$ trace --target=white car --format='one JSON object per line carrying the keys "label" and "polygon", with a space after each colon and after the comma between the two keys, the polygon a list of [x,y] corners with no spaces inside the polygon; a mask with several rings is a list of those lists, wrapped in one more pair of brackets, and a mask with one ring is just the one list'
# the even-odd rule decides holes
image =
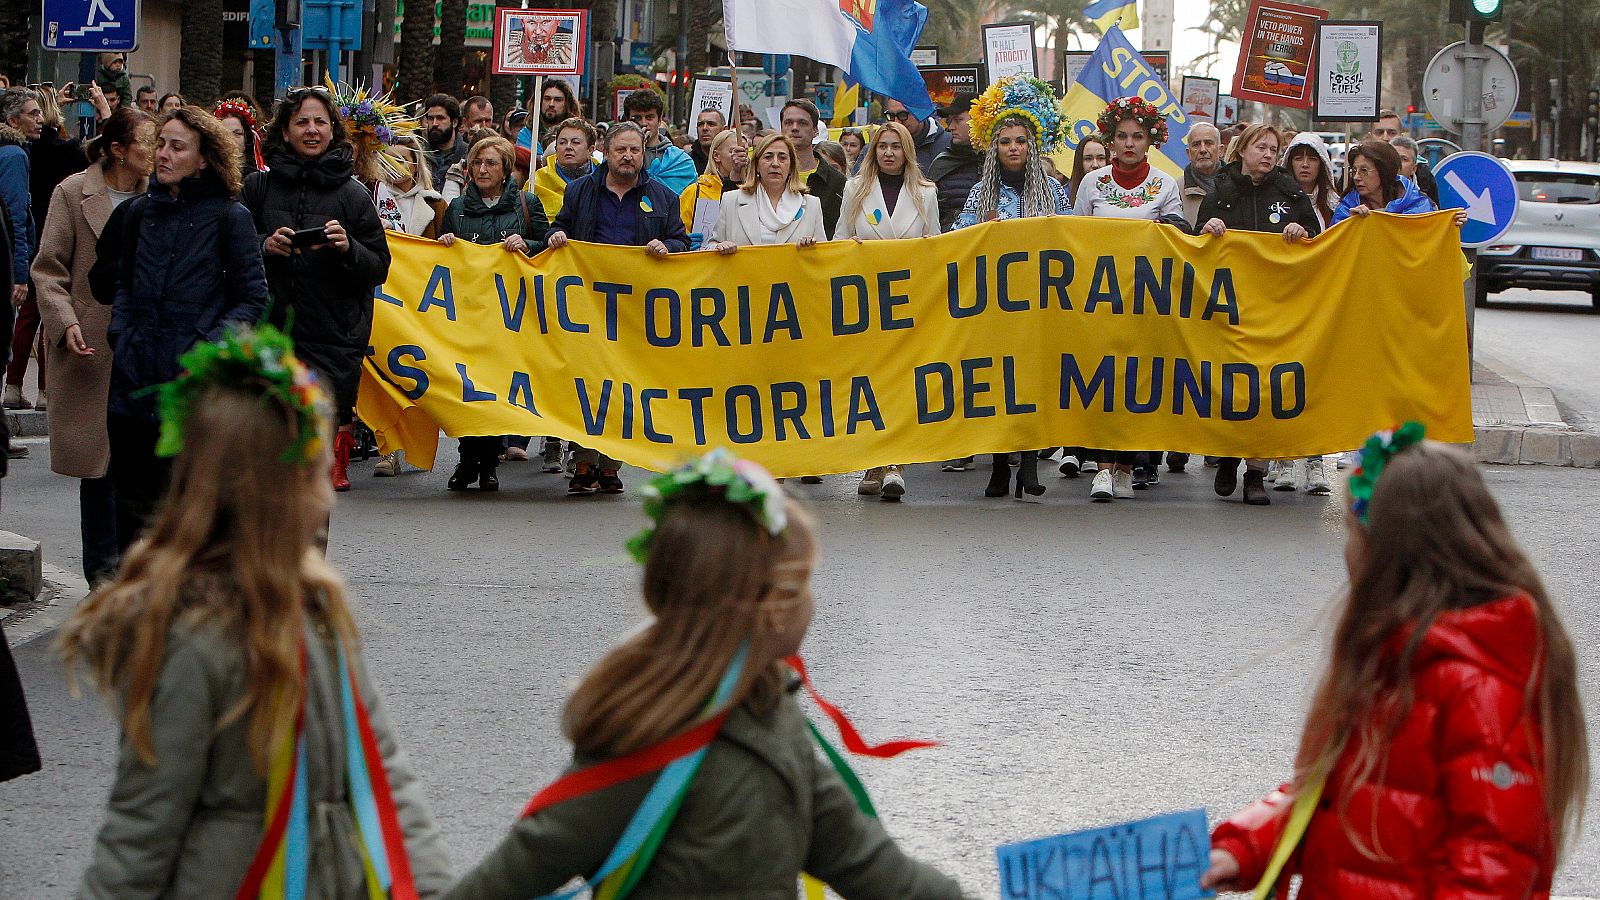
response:
{"label": "white car", "polygon": [[1508,160],[1518,186],[1520,205],[1515,221],[1499,242],[1479,250],[1476,302],[1484,306],[1490,293],[1515,287],[1588,291],[1600,311],[1600,164],[1581,162]]}

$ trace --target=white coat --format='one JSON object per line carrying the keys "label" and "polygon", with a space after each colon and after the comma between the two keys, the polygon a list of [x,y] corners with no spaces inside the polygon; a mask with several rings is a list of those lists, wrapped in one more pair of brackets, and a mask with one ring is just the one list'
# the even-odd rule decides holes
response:
{"label": "white coat", "polygon": [[[712,241],[729,242],[742,246],[757,245],[762,232],[757,203],[766,201],[757,192],[747,192],[741,189],[724,193],[718,219],[712,233]],[[820,242],[828,240],[825,228],[820,201],[815,195],[803,195],[802,213],[777,232],[777,243],[795,244],[808,237]]]}
{"label": "white coat", "polygon": [[888,214],[880,182],[874,178],[861,202],[856,202],[861,176],[850,179],[844,191],[845,200],[835,232],[835,239],[857,238],[864,240],[903,239],[937,235],[941,233],[936,186],[931,184],[915,185],[907,183],[902,189],[893,213]]}

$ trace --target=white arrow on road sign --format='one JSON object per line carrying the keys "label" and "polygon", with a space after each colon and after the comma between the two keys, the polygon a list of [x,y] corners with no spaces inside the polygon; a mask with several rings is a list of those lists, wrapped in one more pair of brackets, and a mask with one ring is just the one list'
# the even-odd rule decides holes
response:
{"label": "white arrow on road sign", "polygon": [[1496,222],[1494,207],[1491,197],[1491,192],[1487,187],[1475,193],[1457,171],[1449,171],[1445,177],[1446,182],[1467,202],[1466,212],[1468,219],[1492,225]]}

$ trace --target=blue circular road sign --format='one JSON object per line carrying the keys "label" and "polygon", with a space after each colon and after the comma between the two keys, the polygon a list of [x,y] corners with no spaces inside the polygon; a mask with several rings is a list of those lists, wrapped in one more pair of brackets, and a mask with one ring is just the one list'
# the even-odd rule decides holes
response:
{"label": "blue circular road sign", "polygon": [[1498,240],[1512,225],[1520,204],[1515,177],[1505,163],[1490,154],[1467,150],[1447,156],[1434,170],[1442,209],[1464,209],[1468,219],[1461,229],[1461,244],[1466,247],[1481,247]]}

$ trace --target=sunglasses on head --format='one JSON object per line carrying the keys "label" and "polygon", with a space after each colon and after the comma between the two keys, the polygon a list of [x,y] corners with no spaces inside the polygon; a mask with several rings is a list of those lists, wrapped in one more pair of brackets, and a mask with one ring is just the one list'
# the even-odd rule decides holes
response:
{"label": "sunglasses on head", "polygon": [[330,99],[332,94],[324,85],[309,86],[294,88],[287,92],[284,99],[288,102],[294,103],[308,96],[314,96],[324,99]]}
{"label": "sunglasses on head", "polygon": [[912,117],[910,110],[901,110],[899,111],[889,112],[885,113],[885,118],[890,120],[899,121],[903,121]]}

